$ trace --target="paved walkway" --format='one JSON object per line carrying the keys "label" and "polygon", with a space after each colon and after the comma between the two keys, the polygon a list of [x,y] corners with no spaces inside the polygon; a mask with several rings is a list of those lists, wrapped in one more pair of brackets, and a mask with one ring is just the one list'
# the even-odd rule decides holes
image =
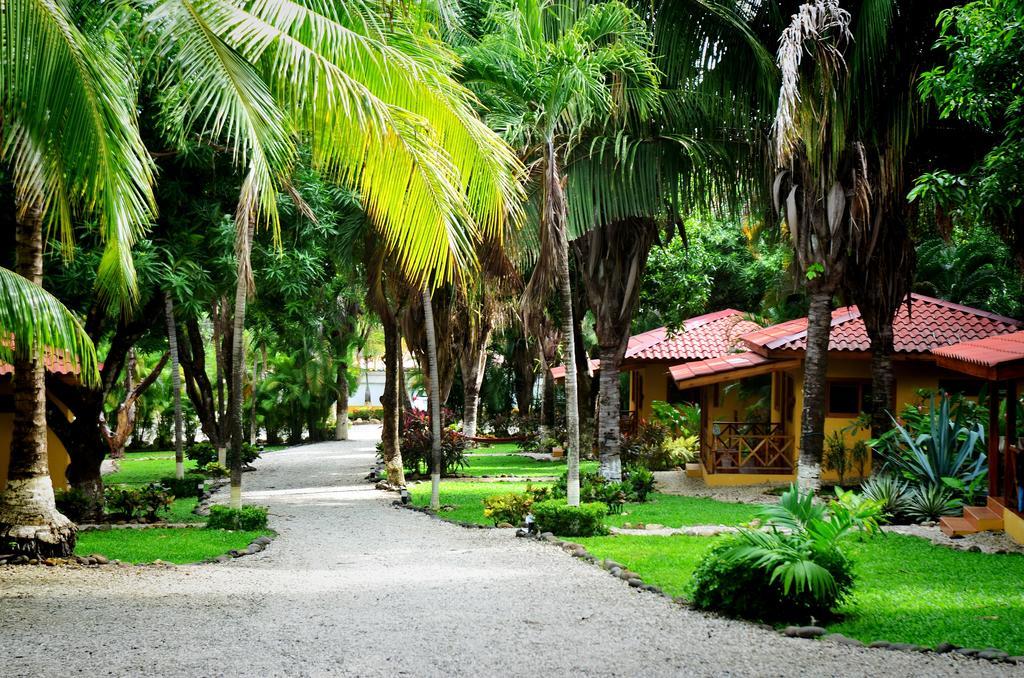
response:
{"label": "paved walkway", "polygon": [[391,498],[361,481],[373,461],[375,428],[354,426],[355,441],[306,446],[266,455],[257,473],[246,474],[246,501],[268,505],[279,537],[265,552],[226,564],[167,568],[0,568],[0,676],[71,675],[231,675],[270,676],[345,675],[372,676],[721,675],[744,676],[1024,675],[1013,667],[953,657],[867,650],[785,638],[746,624],[711,617],[683,609],[656,595],[641,593],[549,545],[510,537],[508,531],[468,530],[390,506]]}

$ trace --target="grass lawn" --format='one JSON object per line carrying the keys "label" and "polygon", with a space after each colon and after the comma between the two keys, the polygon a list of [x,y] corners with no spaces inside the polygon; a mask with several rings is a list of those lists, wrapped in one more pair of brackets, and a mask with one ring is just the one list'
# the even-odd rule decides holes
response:
{"label": "grass lawn", "polygon": [[[126,485],[143,485],[160,481],[163,477],[173,477],[175,473],[175,462],[172,454],[169,458],[147,459],[133,459],[129,456],[119,462],[119,471],[103,477],[105,485],[121,484]],[[186,459],[184,463],[186,473],[196,468],[195,462]]]}
{"label": "grass lawn", "polygon": [[[566,471],[566,461],[540,461],[527,457],[515,455],[488,455],[476,457],[467,457],[467,466],[459,470],[460,474],[471,476],[491,475],[489,476],[508,475],[528,477],[551,476],[558,476]],[[598,468],[598,462],[590,461],[582,461],[580,465],[581,472],[594,471]]]}
{"label": "grass lawn", "polygon": [[82,556],[99,553],[109,558],[132,563],[147,563],[158,559],[178,564],[195,562],[221,555],[233,549],[244,549],[255,537],[272,533],[268,531],[244,531],[210,530],[203,528],[155,528],[142,530],[130,529],[85,532],[80,534],[75,553]]}
{"label": "grass lawn", "polygon": [[760,507],[756,505],[724,502],[708,498],[681,496],[652,493],[647,502],[640,504],[626,504],[622,514],[608,516],[607,525],[620,527],[625,523],[659,524],[668,527],[677,527],[697,525],[736,525],[750,521]]}
{"label": "grass lawn", "polygon": [[[475,482],[457,482],[443,481],[440,486],[440,500],[442,506],[447,505],[455,506],[455,510],[439,512],[440,516],[451,520],[486,525],[494,525],[493,520],[484,516],[483,499],[493,495],[525,491],[526,483],[507,482],[497,483]],[[414,504],[418,506],[429,506],[431,487],[429,480],[410,487],[410,493]],[[531,483],[537,488],[545,483]]]}
{"label": "grass lawn", "polygon": [[480,447],[474,448],[466,451],[473,454],[504,455],[516,453],[520,451],[516,442],[510,443],[499,443],[488,445],[481,444]]}
{"label": "grass lawn", "polygon": [[[853,559],[858,577],[852,598],[839,610],[841,617],[826,626],[831,630],[869,643],[878,640],[934,646],[943,641],[980,649],[994,647],[1016,655],[1024,652],[1024,556],[964,552],[936,546],[918,538],[891,534],[865,541],[851,540],[845,545],[846,553]],[[692,574],[704,553],[720,538],[674,536],[619,536],[574,539],[599,558],[610,558],[639,573],[645,581],[656,585],[672,595],[686,595]]]}
{"label": "grass lawn", "polygon": [[195,508],[198,502],[196,497],[177,499],[171,505],[169,512],[162,512],[158,514],[160,519],[171,523],[205,523],[207,519],[203,516],[199,516],[192,512]]}
{"label": "grass lawn", "polygon": [[667,536],[649,536],[617,535],[603,537],[573,538],[572,541],[584,545],[596,558],[613,560],[640,574],[645,582],[656,585],[672,596],[687,596],[690,579],[701,558],[722,537],[703,537],[679,535]]}

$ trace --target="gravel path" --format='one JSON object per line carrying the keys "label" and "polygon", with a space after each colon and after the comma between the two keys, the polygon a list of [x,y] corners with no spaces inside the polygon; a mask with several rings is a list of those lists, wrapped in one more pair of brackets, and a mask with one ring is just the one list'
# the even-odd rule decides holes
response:
{"label": "gravel path", "polygon": [[507,530],[468,530],[390,506],[391,497],[370,488],[361,478],[373,462],[373,427],[353,428],[361,440],[305,446],[266,456],[258,473],[246,474],[246,501],[268,504],[279,538],[264,552],[223,565],[83,569],[0,566],[0,675],[179,675],[540,676],[570,673],[585,675],[730,675],[735,676],[1024,675],[1019,668],[956,657],[861,649],[788,638],[752,626],[685,610],[654,594],[642,593],[547,544],[512,538]]}

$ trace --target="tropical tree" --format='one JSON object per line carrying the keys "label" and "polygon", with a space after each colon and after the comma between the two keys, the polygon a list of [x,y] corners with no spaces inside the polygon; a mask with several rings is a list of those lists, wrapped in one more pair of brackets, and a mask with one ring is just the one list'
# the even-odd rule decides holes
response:
{"label": "tropical tree", "polygon": [[[153,213],[151,164],[139,136],[134,104],[137,79],[126,57],[125,45],[116,28],[108,23],[108,7],[87,7],[88,16],[75,16],[63,2],[39,3],[11,0],[0,13],[0,39],[6,47],[0,61],[0,113],[3,117],[3,161],[11,168],[16,204],[16,275],[6,270],[0,271],[4,292],[0,305],[0,330],[13,335],[13,346],[1,341],[0,358],[12,358],[15,373],[13,385],[15,408],[7,488],[0,494],[0,541],[12,544],[15,549],[40,556],[67,555],[75,548],[75,526],[55,509],[46,449],[45,353],[59,350],[80,362],[83,379],[96,380],[94,348],[80,325],[55,299],[41,291],[44,229],[52,229],[69,245],[75,219],[95,218],[107,246],[100,264],[97,287],[100,296],[117,306],[130,308],[136,293],[130,247]],[[83,31],[77,22],[87,18],[92,31]]]}
{"label": "tropical tree", "polygon": [[478,230],[487,233],[502,223],[515,204],[518,172],[513,154],[474,115],[471,96],[448,76],[457,59],[423,30],[423,23],[402,13],[382,17],[371,4],[280,0],[269,2],[164,0],[148,14],[148,23],[166,65],[167,86],[174,91],[167,116],[183,136],[198,132],[202,138],[227,144],[244,176],[236,214],[236,251],[238,266],[233,317],[229,427],[231,433],[232,501],[240,502],[244,305],[253,285],[248,257],[256,223],[278,227],[277,192],[286,188],[296,154],[298,133],[309,148],[313,167],[357,190],[381,241],[412,279],[430,284],[451,280],[459,269],[474,266],[473,242]]}
{"label": "tropical tree", "polygon": [[569,262],[569,235],[564,185],[566,161],[586,131],[622,123],[629,115],[645,116],[658,102],[656,69],[650,52],[648,31],[640,17],[621,2],[584,3],[574,2],[557,4],[543,0],[502,0],[489,7],[484,36],[465,50],[466,79],[488,108],[487,121],[514,147],[530,170],[539,232],[535,242],[536,262],[526,291],[528,324],[537,316],[552,289],[556,287],[560,302],[563,330],[568,442],[568,504],[579,504],[579,429],[576,356]]}

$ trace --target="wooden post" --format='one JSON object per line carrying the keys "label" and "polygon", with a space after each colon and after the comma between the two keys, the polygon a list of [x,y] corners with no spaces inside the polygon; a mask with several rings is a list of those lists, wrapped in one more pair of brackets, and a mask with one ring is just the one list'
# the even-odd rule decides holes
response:
{"label": "wooden post", "polygon": [[1016,424],[1017,384],[1013,378],[1006,381],[1006,414],[1005,418],[1006,432],[1005,454],[1002,465],[1003,473],[1003,496],[1007,501],[1007,506],[1016,506],[1015,470],[1010,462],[1019,462],[1019,455],[1014,459],[1010,453],[1010,448],[1016,444]]}
{"label": "wooden post", "polygon": [[988,439],[988,456],[989,470],[988,483],[989,487],[988,494],[992,499],[998,499],[1002,497],[1000,477],[999,440],[999,415],[1000,385],[998,381],[991,382],[992,390],[990,397]]}

